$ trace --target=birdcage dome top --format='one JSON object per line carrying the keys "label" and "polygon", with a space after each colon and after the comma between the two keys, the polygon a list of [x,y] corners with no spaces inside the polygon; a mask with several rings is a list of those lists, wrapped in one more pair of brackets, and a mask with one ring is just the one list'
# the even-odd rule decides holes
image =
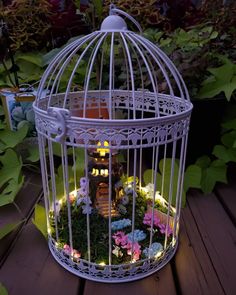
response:
{"label": "birdcage dome top", "polygon": [[127,17],[141,30],[139,24],[130,16],[112,6],[110,14],[102,23],[100,30],[79,38],[65,46],[53,59],[43,75],[39,86],[37,98],[34,106],[36,113],[49,114],[53,108],[57,110],[64,110],[69,117],[75,120],[92,120],[102,124],[106,121],[122,121],[125,125],[128,119],[131,123],[135,120],[159,120],[164,121],[191,113],[192,106],[185,83],[175,66],[163,51],[141,34],[128,30],[123,16]]}

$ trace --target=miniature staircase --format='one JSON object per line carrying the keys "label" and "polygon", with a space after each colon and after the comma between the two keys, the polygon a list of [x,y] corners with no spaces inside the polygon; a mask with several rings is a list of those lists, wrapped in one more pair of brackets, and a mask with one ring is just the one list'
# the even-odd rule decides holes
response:
{"label": "miniature staircase", "polygon": [[[96,208],[98,209],[99,215],[100,213],[103,217],[108,218],[109,216],[109,197],[107,188],[102,188],[104,189],[99,189],[96,194]],[[111,210],[111,217],[115,217],[119,216],[119,212],[115,209],[114,205],[112,203]]]}

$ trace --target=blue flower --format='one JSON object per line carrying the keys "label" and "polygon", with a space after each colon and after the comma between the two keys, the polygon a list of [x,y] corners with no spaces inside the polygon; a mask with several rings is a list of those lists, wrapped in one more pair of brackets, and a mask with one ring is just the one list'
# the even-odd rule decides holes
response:
{"label": "blue flower", "polygon": [[[143,240],[145,239],[147,235],[141,230],[134,230],[134,242],[138,242]],[[132,232],[127,235],[128,236],[128,240],[132,242],[133,235]]]}
{"label": "blue flower", "polygon": [[122,220],[115,221],[111,223],[111,229],[114,230],[119,230],[129,226],[131,226],[131,220],[129,219],[120,219]]}
{"label": "blue flower", "polygon": [[159,252],[163,251],[163,247],[162,244],[156,242],[152,244],[150,248],[146,248],[143,250],[143,254],[147,257],[149,257],[150,254],[150,258],[154,258]]}

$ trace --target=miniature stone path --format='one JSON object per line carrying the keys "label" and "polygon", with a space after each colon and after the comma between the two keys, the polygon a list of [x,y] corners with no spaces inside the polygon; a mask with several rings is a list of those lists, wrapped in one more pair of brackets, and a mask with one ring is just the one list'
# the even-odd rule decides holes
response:
{"label": "miniature stone path", "polygon": [[62,268],[53,258],[48,249],[46,241],[40,233],[31,222],[34,204],[38,202],[42,194],[40,175],[28,173],[26,183],[16,199],[16,203],[21,209],[24,216],[20,216],[14,206],[8,205],[0,208],[0,226],[24,218],[25,220],[19,228],[0,241],[0,282],[5,285],[10,295],[111,295],[172,295],[176,294],[185,295],[216,295],[220,294],[235,295],[236,290],[236,181],[234,170],[229,185],[218,185],[214,193],[205,195],[196,190],[192,190],[188,193],[187,206],[182,210],[181,219],[179,248],[174,258],[160,271],[144,279],[134,282],[118,284],[110,284],[98,283],[80,279]]}

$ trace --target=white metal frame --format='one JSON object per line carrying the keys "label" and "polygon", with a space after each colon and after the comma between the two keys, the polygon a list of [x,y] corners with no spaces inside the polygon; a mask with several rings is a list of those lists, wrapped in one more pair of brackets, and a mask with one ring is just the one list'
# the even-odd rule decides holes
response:
{"label": "white metal frame", "polygon": [[[67,46],[54,58],[46,70],[40,82],[37,98],[34,104],[36,125],[38,133],[42,175],[48,228],[50,228],[49,213],[54,213],[55,238],[48,232],[50,250],[57,261],[70,272],[87,279],[105,282],[122,282],[135,280],[146,276],[156,271],[165,265],[175,253],[178,242],[178,234],[185,161],[189,124],[192,107],[186,86],[179,72],[167,56],[155,45],[141,35],[128,30],[125,22],[120,15],[124,16],[131,20],[141,32],[140,26],[134,19],[124,12],[111,5],[110,15],[103,21],[100,30],[78,39]],[[87,212],[87,239],[88,261],[81,258],[76,261],[72,258],[67,256],[58,246],[59,239],[57,209],[57,192],[55,180],[55,166],[53,154],[53,141],[61,144],[61,159],[64,184],[64,191],[68,212],[68,222],[69,246],[73,249],[73,237],[69,184],[68,148],[73,147],[73,163],[77,162],[75,152],[77,148],[83,148],[85,155],[84,175],[88,178],[88,149],[97,148],[98,140],[103,148],[104,142],[108,142],[109,156],[109,214],[108,218],[109,230],[109,264],[103,267],[91,260],[90,216]],[[133,262],[133,253],[129,263],[124,265],[112,265],[112,233],[111,226],[112,218],[111,214],[112,202],[112,152],[118,150],[126,152],[127,164],[127,175],[133,170],[133,177],[139,176],[140,181],[139,185],[133,184],[132,209],[132,232],[134,236],[136,211],[135,191],[141,188],[141,180],[143,172],[144,154],[145,149],[151,150],[152,164],[152,182],[154,189],[152,205],[152,212],[151,233],[154,226],[154,208],[157,189],[163,196],[165,181],[168,181],[169,189],[166,204],[167,211],[165,236],[162,255],[157,259],[149,258]],[[85,67],[86,73],[83,90],[73,90],[73,84],[78,71]],[[88,110],[98,110],[100,115],[106,107],[108,111],[108,118],[92,118],[88,116]],[[162,156],[163,172],[161,178],[162,188],[158,187],[156,179],[160,169],[159,164]],[[123,69],[123,89],[117,86],[118,80],[117,68]],[[95,89],[92,85],[93,74],[96,67],[100,70]],[[169,179],[165,179],[168,157],[172,160]],[[123,119],[117,118],[116,110],[122,110],[127,114],[127,118]],[[168,242],[168,227],[173,221],[173,229],[172,240]],[[61,91],[62,82],[64,75],[68,76],[66,87]],[[74,171],[74,186],[77,190],[76,170]],[[150,234],[149,248],[152,244],[154,235]],[[123,63],[117,65],[119,56],[123,57]],[[174,210],[172,204],[172,198],[176,198]],[[148,89],[145,89],[146,80],[149,80]],[[47,163],[46,150],[48,150],[49,163]],[[179,165],[176,167],[176,158],[179,158]],[[74,60],[73,69],[69,67]],[[132,242],[131,254],[134,246]],[[173,182],[176,176],[178,181]]]}

